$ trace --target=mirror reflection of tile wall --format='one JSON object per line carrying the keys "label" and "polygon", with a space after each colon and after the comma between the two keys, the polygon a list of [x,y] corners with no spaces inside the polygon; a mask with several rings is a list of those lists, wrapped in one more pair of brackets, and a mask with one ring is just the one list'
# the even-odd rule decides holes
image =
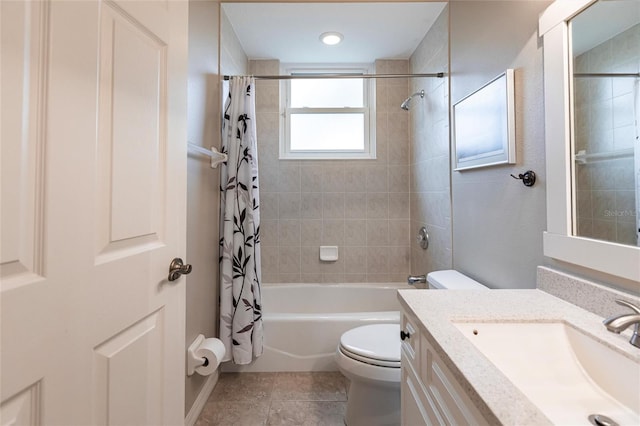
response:
{"label": "mirror reflection of tile wall", "polygon": [[[638,78],[595,77],[591,78],[575,78],[575,154],[611,154],[604,158],[575,161],[577,231],[577,235],[602,240],[638,246],[637,195],[638,191],[638,159],[633,156],[639,156],[637,119]],[[640,23],[607,41],[576,57],[574,63],[574,73],[636,73],[640,71]]]}

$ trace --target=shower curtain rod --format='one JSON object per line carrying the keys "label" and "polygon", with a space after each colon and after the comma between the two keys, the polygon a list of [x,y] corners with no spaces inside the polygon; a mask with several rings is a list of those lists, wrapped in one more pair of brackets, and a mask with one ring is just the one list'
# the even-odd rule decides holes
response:
{"label": "shower curtain rod", "polygon": [[640,73],[576,73],[575,72],[574,77],[633,77],[637,78],[640,77]]}
{"label": "shower curtain rod", "polygon": [[[372,78],[405,78],[428,77],[444,78],[444,72],[440,72],[438,73],[412,74],[343,74],[339,73],[317,74],[305,74],[283,75],[258,75],[254,76],[255,79],[270,80],[282,80],[305,79],[330,79],[337,78],[335,79],[354,78],[363,78],[367,79]],[[223,78],[226,81],[230,79],[230,75],[224,75]]]}

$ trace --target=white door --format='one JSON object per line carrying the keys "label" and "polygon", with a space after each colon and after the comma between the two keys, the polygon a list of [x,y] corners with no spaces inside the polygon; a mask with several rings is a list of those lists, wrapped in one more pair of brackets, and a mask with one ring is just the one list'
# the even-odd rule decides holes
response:
{"label": "white door", "polygon": [[95,424],[172,425],[184,422],[184,277],[170,283],[167,279],[170,261],[185,254],[187,1],[147,1],[1,1],[0,5],[1,31],[1,262],[0,307],[1,333],[0,424],[88,425]]}

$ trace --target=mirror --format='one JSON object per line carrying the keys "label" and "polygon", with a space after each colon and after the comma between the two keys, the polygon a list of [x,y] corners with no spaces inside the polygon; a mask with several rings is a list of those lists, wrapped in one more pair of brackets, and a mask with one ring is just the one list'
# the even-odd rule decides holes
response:
{"label": "mirror", "polygon": [[[634,109],[620,109],[626,113],[618,116],[617,111],[626,97],[614,97],[613,92],[625,79],[617,78],[573,76],[573,56],[580,57],[578,39],[586,30],[580,30],[580,21],[592,14],[595,20],[582,26],[589,29],[606,29],[608,22],[620,22],[619,18],[602,16],[595,7],[616,3],[638,5],[637,0],[609,0],[601,2],[594,0],[557,0],[548,7],[539,19],[539,33],[543,40],[545,123],[545,139],[547,210],[547,230],[543,236],[544,256],[569,265],[574,272],[590,276],[600,276],[600,272],[611,276],[607,280],[636,290],[640,289],[640,247],[632,243],[632,237],[627,237],[628,243],[622,244],[600,236],[580,236],[578,214],[588,214],[588,202],[576,197],[586,181],[596,182],[600,185],[610,185],[617,180],[615,170],[604,165],[618,158],[611,158],[599,162],[598,172],[593,172],[595,163],[582,165],[589,173],[581,173],[575,161],[600,160],[600,155],[587,152],[587,147],[592,147],[584,137],[585,130],[599,132],[610,138],[609,151],[613,150],[616,131],[613,125],[638,119],[637,78],[633,80],[636,85],[632,95],[635,99]],[[597,94],[602,81],[610,81],[611,93],[608,100],[588,110],[582,120],[587,120],[586,126],[574,125],[574,115],[590,95]],[[636,33],[636,44],[632,46],[630,38],[611,47],[607,57],[629,58],[618,64],[634,64],[638,73],[639,52]],[[614,202],[607,205],[604,198],[591,197],[591,212],[593,220],[593,198],[601,207],[602,220],[618,216],[617,209],[628,210],[615,205],[615,189],[598,189],[597,195],[613,194]],[[609,35],[596,35],[595,41],[586,44],[585,52],[620,34],[620,29]],[[623,73],[620,68],[605,69],[598,74]],[[634,143],[634,167],[637,172],[637,139]],[[636,16],[635,25],[637,31],[637,12],[623,12],[623,17]],[[637,218],[637,206],[630,206],[635,211],[626,219]],[[593,66],[600,71],[600,63],[594,60]],[[583,73],[580,62],[576,60],[576,67]],[[573,87],[583,85],[589,90],[578,88]],[[576,38],[576,46],[571,42]],[[572,30],[575,25],[575,37]],[[614,212],[605,212],[612,208]]]}
{"label": "mirror", "polygon": [[573,71],[572,110],[573,115],[572,142],[573,211],[572,234],[577,236],[635,246],[640,245],[640,224],[638,212],[640,204],[640,73],[640,3],[636,0],[598,0],[569,21]]}

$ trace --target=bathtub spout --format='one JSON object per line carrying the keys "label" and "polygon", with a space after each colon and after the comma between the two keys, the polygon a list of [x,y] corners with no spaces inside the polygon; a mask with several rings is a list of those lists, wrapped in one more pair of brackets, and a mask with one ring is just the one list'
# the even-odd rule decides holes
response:
{"label": "bathtub spout", "polygon": [[426,275],[419,275],[413,276],[415,275],[409,275],[407,279],[407,283],[410,285],[420,284],[424,284],[428,282],[427,281]]}

